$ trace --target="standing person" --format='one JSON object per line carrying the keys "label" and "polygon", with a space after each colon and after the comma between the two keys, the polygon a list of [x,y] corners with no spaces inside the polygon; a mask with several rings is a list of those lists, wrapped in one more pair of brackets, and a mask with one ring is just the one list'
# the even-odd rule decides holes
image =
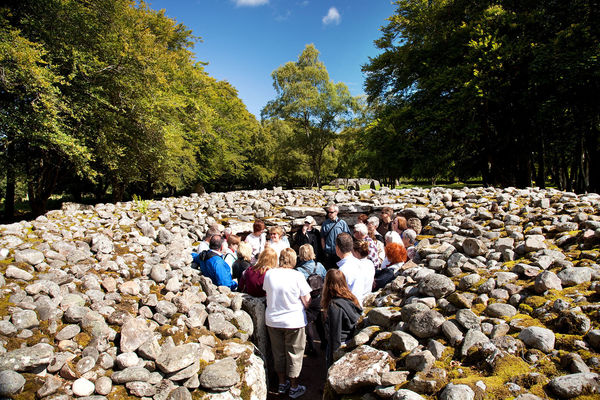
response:
{"label": "standing person", "polygon": [[304,276],[311,289],[311,305],[306,309],[307,317],[307,325],[306,329],[307,337],[307,344],[306,353],[310,355],[315,353],[314,341],[317,336],[317,332],[321,340],[322,347],[325,339],[320,309],[321,293],[326,271],[323,265],[315,260],[315,254],[310,244],[305,244],[300,247],[298,255],[299,260],[295,269],[301,272]]}
{"label": "standing person", "polygon": [[239,236],[232,234],[226,239],[227,246],[224,252],[223,258],[228,265],[229,265],[231,269],[234,263],[237,259],[237,252],[239,245],[241,241]]}
{"label": "standing person", "polygon": [[211,237],[209,244],[209,250],[202,251],[200,254],[192,253],[194,262],[198,264],[203,275],[209,277],[214,284],[218,286],[226,286],[233,290],[237,288],[237,283],[232,279],[230,267],[225,262],[222,257],[221,251],[224,240],[219,234]]}
{"label": "standing person", "polygon": [[346,278],[343,273],[339,270],[332,269],[327,272],[322,293],[321,305],[324,313],[325,329],[327,341],[326,362],[328,368],[333,362],[333,354],[340,346],[354,336],[357,321],[361,315],[362,311],[358,300],[350,290],[346,282]]}
{"label": "standing person", "polygon": [[394,218],[394,213],[392,207],[383,207],[381,211],[380,218],[380,223],[377,229],[381,236],[385,237],[385,235],[387,232],[392,230],[392,222]]}
{"label": "standing person", "polygon": [[287,248],[282,250],[279,260],[279,266],[266,272],[263,287],[266,293],[267,301],[265,320],[271,342],[275,369],[279,379],[278,394],[284,394],[289,390],[289,397],[298,398],[306,392],[306,387],[297,383],[301,371],[306,341],[305,327],[307,323],[305,308],[309,306],[311,289],[301,273],[293,269],[296,263],[296,254],[293,249]]}
{"label": "standing person", "polygon": [[314,228],[315,222],[314,218],[311,216],[307,216],[304,220],[303,226],[295,233],[292,239],[292,247],[297,253],[301,246],[305,244],[310,244],[312,247],[316,256],[320,259],[322,250],[320,231]]}
{"label": "standing person", "polygon": [[345,232],[339,234],[336,239],[336,252],[340,260],[337,264],[338,268],[343,272],[350,290],[358,298],[360,298],[363,292],[364,284],[362,279],[361,266],[360,262],[355,258],[352,252],[353,250],[353,240],[351,235]]}
{"label": "standing person", "polygon": [[369,218],[367,222],[368,233],[370,238],[374,240],[377,247],[377,252],[380,263],[379,264],[379,268],[385,257],[385,245],[384,238],[377,230],[379,223],[379,218],[374,216]]}
{"label": "standing person", "polygon": [[326,209],[328,218],[323,223],[321,229],[321,243],[323,250],[323,263],[327,269],[334,268],[339,258],[336,253],[336,240],[339,234],[344,233],[350,234],[349,228],[346,222],[338,217],[339,207],[334,204],[329,204]]}
{"label": "standing person", "polygon": [[266,246],[271,248],[276,251],[278,257],[283,249],[290,247],[288,239],[284,235],[284,229],[279,226],[274,226],[269,229],[269,233],[270,239],[267,241]]}
{"label": "standing person", "polygon": [[267,247],[260,254],[257,263],[253,266],[246,269],[242,274],[239,283],[240,291],[247,293],[255,297],[263,297],[267,294],[263,289],[263,285],[266,272],[271,269],[277,267],[277,253],[271,248]]}
{"label": "standing person", "polygon": [[232,268],[232,277],[239,281],[243,272],[251,265],[250,261],[252,257],[252,247],[247,243],[241,241],[237,249],[237,260],[233,263]]}
{"label": "standing person", "polygon": [[252,256],[251,263],[255,263],[259,255],[264,249],[266,242],[265,223],[261,220],[256,220],[253,224],[253,232],[247,235],[245,239],[246,243],[250,244],[252,248]]}
{"label": "standing person", "polygon": [[372,292],[375,273],[375,267],[373,263],[369,258],[370,248],[367,242],[363,240],[356,240],[353,244],[353,254],[360,263],[361,265],[360,271],[361,275],[362,289],[360,296],[356,296],[359,302],[359,304],[364,305],[364,300],[366,296]]}
{"label": "standing person", "polygon": [[407,221],[405,217],[401,216],[396,216],[393,221],[392,224],[392,229],[400,235],[401,235],[403,231],[407,229]]}
{"label": "standing person", "polygon": [[366,225],[362,223],[359,223],[354,226],[354,238],[360,241],[365,241],[368,245],[368,257],[372,262],[375,268],[378,269],[380,266],[381,262],[379,258],[377,245],[375,240],[368,236],[368,229]]}

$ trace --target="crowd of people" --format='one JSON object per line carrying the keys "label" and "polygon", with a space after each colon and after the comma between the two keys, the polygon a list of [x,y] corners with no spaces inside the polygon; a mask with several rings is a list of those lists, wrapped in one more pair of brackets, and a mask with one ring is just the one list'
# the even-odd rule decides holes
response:
{"label": "crowd of people", "polygon": [[383,287],[395,278],[406,261],[414,257],[417,237],[421,230],[421,221],[417,218],[406,218],[395,214],[392,208],[384,206],[379,216],[360,215],[352,233],[349,226],[339,215],[338,205],[331,204],[326,207],[327,217],[319,230],[313,217],[307,215],[301,228],[291,235],[291,244],[281,226],[271,226],[268,230],[262,220],[254,221],[253,232],[243,238],[212,226],[198,247],[197,253],[192,254],[194,262],[204,276],[209,277],[214,284],[243,292],[255,297],[266,297],[265,319],[270,340],[275,370],[278,376],[278,393],[297,398],[306,393],[306,387],[298,382],[304,354],[316,354],[315,343],[318,338],[325,353],[325,362],[328,368],[333,362],[333,354],[343,344],[352,338],[366,297],[373,291]]}

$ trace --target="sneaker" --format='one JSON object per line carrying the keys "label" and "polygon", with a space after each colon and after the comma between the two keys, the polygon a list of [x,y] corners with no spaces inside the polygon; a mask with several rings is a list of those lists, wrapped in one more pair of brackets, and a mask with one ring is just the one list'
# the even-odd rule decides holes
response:
{"label": "sneaker", "polygon": [[289,397],[294,399],[299,397],[306,393],[306,387],[303,385],[298,385],[298,386],[294,388],[290,388],[289,395]]}
{"label": "sneaker", "polygon": [[290,382],[289,380],[285,380],[287,381],[283,384],[279,384],[278,387],[278,394],[285,394],[288,390],[290,387]]}

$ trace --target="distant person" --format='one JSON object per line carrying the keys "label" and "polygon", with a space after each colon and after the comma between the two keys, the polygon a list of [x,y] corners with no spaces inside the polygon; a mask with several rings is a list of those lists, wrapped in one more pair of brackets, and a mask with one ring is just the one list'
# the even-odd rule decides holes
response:
{"label": "distant person", "polygon": [[379,263],[378,267],[381,267],[381,263],[382,263],[385,257],[385,240],[383,236],[376,230],[379,224],[379,218],[374,216],[375,217],[370,217],[367,221],[367,225],[369,237],[374,240],[377,247],[377,254],[379,259]]}
{"label": "distant person", "polygon": [[321,304],[323,310],[326,336],[327,340],[326,361],[327,368],[333,363],[333,355],[338,348],[354,336],[357,322],[361,315],[362,311],[358,300],[348,287],[344,274],[341,270],[332,269],[327,272],[323,289]]}
{"label": "distant person", "polygon": [[237,288],[237,283],[232,278],[230,268],[223,259],[221,251],[223,244],[223,238],[219,235],[215,235],[211,237],[209,244],[209,250],[206,250],[198,254],[193,252],[192,255],[195,263],[197,263],[200,267],[201,273],[211,279],[214,284],[218,286],[226,286],[233,290]]}
{"label": "distant person", "polygon": [[269,229],[269,236],[270,238],[267,242],[265,246],[274,249],[276,252],[278,257],[283,249],[291,247],[287,238],[284,234],[283,228],[279,226],[274,226]]}
{"label": "distant person", "polygon": [[336,240],[338,235],[342,233],[346,233],[350,234],[350,230],[346,222],[338,217],[339,208],[336,204],[331,204],[326,207],[327,214],[327,218],[323,223],[321,229],[321,242],[323,250],[323,264],[328,269],[335,268],[336,264],[339,259],[338,255],[336,253]]}
{"label": "distant person", "polygon": [[250,244],[252,248],[252,256],[251,263],[255,263],[259,255],[264,249],[266,242],[265,223],[261,220],[256,220],[253,224],[253,232],[247,235],[245,239],[246,243]]}
{"label": "distant person", "polygon": [[243,272],[251,265],[250,261],[252,257],[252,247],[247,243],[241,241],[237,249],[237,257],[236,261],[232,264],[232,277],[239,281]]}
{"label": "distant person", "polygon": [[387,206],[382,208],[380,216],[380,223],[377,229],[380,234],[384,237],[387,232],[392,230],[392,222],[395,216],[392,208]]}
{"label": "distant person", "polygon": [[349,288],[356,297],[360,299],[363,292],[363,282],[362,278],[361,265],[358,259],[355,258],[353,254],[353,240],[350,234],[343,232],[338,235],[336,239],[336,251],[340,260],[337,264],[338,268],[343,272]]}
{"label": "distant person", "polygon": [[422,228],[422,224],[419,218],[413,217],[412,217],[407,220],[407,228],[410,229],[414,230],[418,236],[421,232]]}
{"label": "distant person", "polygon": [[312,216],[307,216],[303,222],[303,226],[293,235],[292,240],[292,247],[297,253],[301,246],[305,244],[310,244],[312,247],[316,256],[320,259],[322,250],[320,232],[314,227],[316,222]]}
{"label": "distant person", "polygon": [[359,296],[357,296],[360,305],[364,305],[364,301],[367,295],[368,295],[372,292],[375,273],[376,270],[374,265],[369,256],[371,250],[367,242],[363,240],[355,240],[353,243],[353,254],[360,264],[360,272],[361,276],[360,281],[362,286],[362,290]]}
{"label": "distant person", "polygon": [[260,255],[256,264],[248,268],[243,272],[239,281],[240,291],[247,293],[254,297],[264,297],[266,293],[263,288],[264,279],[267,271],[277,267],[278,259],[277,254],[273,248],[266,247]]}
{"label": "distant person", "polygon": [[296,263],[296,252],[289,247],[281,251],[278,267],[266,271],[263,287],[266,293],[267,305],[265,313],[265,321],[271,342],[275,370],[279,379],[278,392],[281,396],[289,390],[288,397],[295,398],[302,396],[306,391],[306,386],[298,384],[298,378],[301,372],[306,341],[305,327],[307,323],[305,308],[309,306],[311,289],[301,273],[293,269]]}
{"label": "distant person", "polygon": [[240,237],[231,233],[226,240],[227,246],[224,252],[223,257],[224,261],[232,268],[233,265],[237,259],[237,250],[241,241]]}
{"label": "distant person", "polygon": [[416,252],[415,244],[417,235],[415,231],[411,229],[408,229],[403,232],[401,236],[404,246],[406,249],[408,259],[412,260],[415,256]]}
{"label": "distant person", "polygon": [[210,240],[213,236],[220,235],[220,231],[218,230],[217,226],[211,226],[205,235],[204,239],[199,244],[197,249],[197,253],[201,253],[204,251],[209,250],[209,244]]}
{"label": "distant person", "polygon": [[405,217],[401,216],[396,216],[393,221],[392,224],[392,229],[400,235],[401,235],[403,231],[407,229],[407,221]]}
{"label": "distant person", "polygon": [[359,223],[354,226],[354,238],[357,240],[366,242],[368,246],[368,258],[373,264],[375,268],[379,268],[381,263],[378,253],[377,245],[375,240],[368,236],[368,229],[366,225],[362,223]]}
{"label": "distant person", "polygon": [[407,259],[407,255],[405,247],[398,243],[391,243],[386,246],[386,260],[388,260],[389,264],[386,268],[376,271],[374,289],[376,290],[382,288],[394,279],[397,275],[401,267],[403,266]]}

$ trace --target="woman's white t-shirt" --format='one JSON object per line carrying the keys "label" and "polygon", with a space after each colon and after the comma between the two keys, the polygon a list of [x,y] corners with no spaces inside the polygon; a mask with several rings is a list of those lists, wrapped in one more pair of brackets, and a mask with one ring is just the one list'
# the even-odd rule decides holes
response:
{"label": "woman's white t-shirt", "polygon": [[266,235],[263,231],[262,235],[256,236],[252,233],[247,235],[245,241],[247,243],[251,246],[252,250],[252,257],[255,262],[258,256],[264,249],[266,241]]}
{"label": "woman's white t-shirt", "polygon": [[305,327],[307,322],[304,306],[300,298],[309,294],[312,291],[302,273],[296,270],[287,268],[275,268],[267,271],[264,279],[263,288],[266,292],[267,304],[265,315],[265,319],[266,325],[271,327],[293,329]]}
{"label": "woman's white t-shirt", "polygon": [[370,259],[366,258],[358,259],[361,266],[360,270],[361,272],[363,287],[362,296],[358,299],[362,306],[363,301],[366,296],[372,292],[373,283],[375,274],[375,268],[373,263]]}

